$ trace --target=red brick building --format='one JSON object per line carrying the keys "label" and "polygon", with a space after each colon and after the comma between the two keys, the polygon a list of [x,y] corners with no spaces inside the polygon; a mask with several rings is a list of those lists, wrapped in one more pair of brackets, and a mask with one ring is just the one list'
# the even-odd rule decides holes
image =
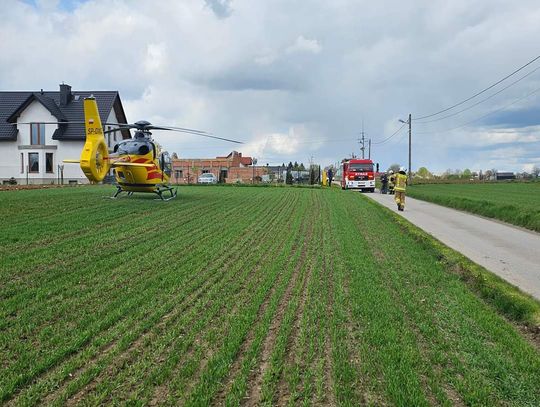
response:
{"label": "red brick building", "polygon": [[173,169],[171,181],[178,184],[182,184],[197,183],[198,178],[201,174],[208,173],[214,174],[219,181],[223,183],[252,183],[255,176],[255,182],[259,182],[261,178],[267,171],[265,167],[253,167],[253,161],[251,157],[243,157],[241,152],[233,151],[227,156],[210,159],[190,158],[180,158],[172,160]]}

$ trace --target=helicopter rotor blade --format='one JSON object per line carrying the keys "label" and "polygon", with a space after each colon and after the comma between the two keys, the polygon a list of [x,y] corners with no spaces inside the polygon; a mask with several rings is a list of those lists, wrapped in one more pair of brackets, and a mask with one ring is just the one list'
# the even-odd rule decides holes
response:
{"label": "helicopter rotor blade", "polygon": [[203,134],[210,135],[212,134],[205,131],[202,131],[194,129],[178,127],[168,126],[156,126],[152,125],[147,127],[150,129],[163,130],[167,130],[197,134]]}
{"label": "helicopter rotor blade", "polygon": [[166,126],[159,126],[150,124],[150,123],[143,125],[135,123],[133,124],[111,123],[103,123],[103,125],[116,126],[116,128],[104,131],[104,134],[106,134],[120,130],[125,129],[137,129],[142,131],[159,130],[172,131],[196,135],[209,138],[230,142],[240,144],[244,144],[244,142],[215,136],[207,132],[194,129],[178,127]]}
{"label": "helicopter rotor blade", "polygon": [[70,124],[85,124],[85,122],[75,121],[61,121],[59,122],[38,122],[40,123],[32,122],[25,122],[11,123],[11,125],[15,126],[21,124],[45,124],[50,125],[57,124],[55,125]]}
{"label": "helicopter rotor blade", "polygon": [[132,127],[127,126],[123,126],[121,127],[116,127],[118,128],[103,131],[103,134],[107,134],[116,132],[124,130],[128,130],[137,127],[131,126]]}
{"label": "helicopter rotor blade", "polygon": [[184,128],[166,127],[161,127],[158,129],[163,130],[174,131],[179,132],[196,135],[199,136],[226,141],[239,144],[244,144],[244,142],[226,138],[215,136],[209,133],[201,131]]}

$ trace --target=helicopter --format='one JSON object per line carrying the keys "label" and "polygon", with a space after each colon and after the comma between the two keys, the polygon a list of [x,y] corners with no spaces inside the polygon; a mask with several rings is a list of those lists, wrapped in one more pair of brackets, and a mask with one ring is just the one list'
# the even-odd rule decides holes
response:
{"label": "helicopter", "polygon": [[[79,163],[83,172],[91,183],[96,183],[103,180],[112,167],[117,185],[117,190],[111,198],[115,199],[124,191],[129,197],[135,192],[156,193],[163,202],[177,197],[177,191],[169,182],[172,170],[172,161],[167,151],[162,150],[160,145],[153,140],[151,130],[163,130],[181,132],[241,144],[243,142],[214,136],[206,132],[180,127],[156,126],[147,121],[142,120],[132,124],[112,123],[102,123],[116,128],[104,131],[98,111],[97,101],[91,96],[84,99],[84,111],[86,140],[79,160],[62,160],[66,163]],[[115,145],[113,151],[109,152],[104,135],[113,132],[125,129],[135,129],[134,138],[124,140]]]}

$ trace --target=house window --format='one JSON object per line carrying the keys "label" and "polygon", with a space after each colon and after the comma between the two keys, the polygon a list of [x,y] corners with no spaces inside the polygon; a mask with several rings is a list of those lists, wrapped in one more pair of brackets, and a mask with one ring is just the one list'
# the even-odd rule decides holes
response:
{"label": "house window", "polygon": [[46,172],[49,173],[53,173],[53,153],[46,153]]}
{"label": "house window", "polygon": [[29,173],[39,173],[39,153],[28,153],[29,171]]}
{"label": "house window", "polygon": [[22,175],[25,172],[24,167],[24,153],[22,153],[20,155],[21,163],[21,167],[20,171]]}
{"label": "house window", "polygon": [[45,143],[45,124],[43,123],[31,123],[30,125],[31,145],[44,145]]}

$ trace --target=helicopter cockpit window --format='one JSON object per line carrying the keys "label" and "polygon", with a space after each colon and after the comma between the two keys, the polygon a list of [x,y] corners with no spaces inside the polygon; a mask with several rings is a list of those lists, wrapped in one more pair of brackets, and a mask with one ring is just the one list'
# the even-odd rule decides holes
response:
{"label": "helicopter cockpit window", "polygon": [[114,149],[114,151],[121,155],[123,154],[138,155],[145,155],[152,151],[153,147],[152,142],[136,140],[130,139],[132,140],[126,140],[117,144]]}
{"label": "helicopter cockpit window", "polygon": [[167,152],[163,152],[160,156],[159,162],[162,170],[167,176],[170,176],[172,171],[172,162],[170,156]]}

